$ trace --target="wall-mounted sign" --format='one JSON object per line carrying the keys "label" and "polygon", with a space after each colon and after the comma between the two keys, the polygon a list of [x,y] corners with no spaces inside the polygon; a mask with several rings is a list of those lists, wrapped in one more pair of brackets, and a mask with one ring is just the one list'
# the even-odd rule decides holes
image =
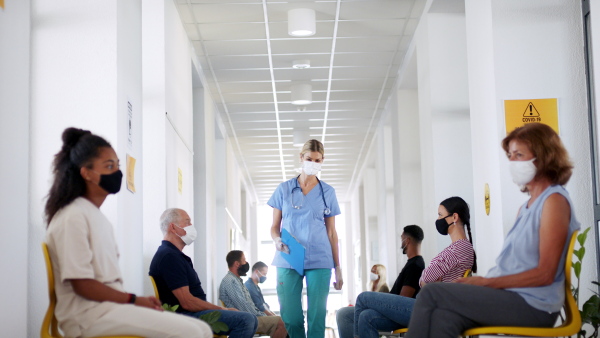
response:
{"label": "wall-mounted sign", "polygon": [[182,171],[179,167],[178,169],[178,191],[181,196],[182,193]]}
{"label": "wall-mounted sign", "polygon": [[133,193],[137,192],[136,191],[135,186],[135,176],[134,178],[136,159],[127,154],[126,157],[126,181],[127,189]]}
{"label": "wall-mounted sign", "polygon": [[505,113],[506,133],[508,134],[516,128],[526,124],[536,122],[545,124],[549,126],[559,133],[558,118],[558,107],[556,98],[552,98],[548,99],[537,99],[515,100],[504,100]]}
{"label": "wall-mounted sign", "polygon": [[490,191],[488,183],[486,183],[484,189],[484,200],[486,215],[489,215],[490,211]]}

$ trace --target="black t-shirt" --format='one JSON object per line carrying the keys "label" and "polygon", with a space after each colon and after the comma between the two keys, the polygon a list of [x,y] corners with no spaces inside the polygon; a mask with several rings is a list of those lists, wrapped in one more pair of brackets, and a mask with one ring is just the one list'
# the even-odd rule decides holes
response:
{"label": "black t-shirt", "polygon": [[[191,259],[170,242],[163,240],[161,245],[154,256],[150,265],[149,274],[154,278],[160,298],[162,303],[166,303],[171,306],[180,305],[179,301],[171,291],[188,285],[191,294],[200,299],[206,301],[206,295],[203,290],[198,276],[194,269]],[[181,312],[185,310],[180,306],[176,312]]]}
{"label": "black t-shirt", "polygon": [[414,299],[420,290],[419,281],[422,273],[425,268],[425,264],[422,256],[416,256],[409,259],[404,267],[398,276],[390,292],[389,293],[399,295],[403,286],[409,286],[415,288],[415,293],[413,296]]}

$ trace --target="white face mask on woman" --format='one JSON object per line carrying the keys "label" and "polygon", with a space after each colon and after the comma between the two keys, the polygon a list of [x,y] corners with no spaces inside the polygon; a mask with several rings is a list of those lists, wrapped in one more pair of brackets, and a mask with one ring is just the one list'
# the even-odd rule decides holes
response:
{"label": "white face mask on woman", "polygon": [[371,272],[370,275],[370,280],[373,281],[380,279],[378,278],[380,277],[376,274]]}
{"label": "white face mask on woman", "polygon": [[509,164],[510,173],[512,177],[513,182],[520,187],[524,186],[533,180],[537,172],[537,168],[533,162],[537,159],[533,157],[533,159],[525,161],[510,161]]}
{"label": "white face mask on woman", "polygon": [[321,171],[321,163],[314,162],[310,161],[303,161],[303,165],[302,168],[305,174],[310,176],[314,176],[315,175],[320,171]]}

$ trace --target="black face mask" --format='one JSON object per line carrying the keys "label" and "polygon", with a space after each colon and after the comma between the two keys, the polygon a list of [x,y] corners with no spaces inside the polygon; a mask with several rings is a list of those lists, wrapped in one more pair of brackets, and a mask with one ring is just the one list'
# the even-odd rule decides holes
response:
{"label": "black face mask", "polygon": [[249,263],[248,262],[243,265],[240,265],[238,268],[238,274],[241,276],[246,276],[247,272],[249,271],[250,267]]}
{"label": "black face mask", "polygon": [[435,223],[437,231],[442,235],[448,235],[448,230],[450,225],[453,225],[446,222],[446,218],[447,218],[453,215],[452,214],[438,220],[437,219]]}
{"label": "black face mask", "polygon": [[99,186],[109,193],[111,194],[115,194],[120,191],[122,180],[123,175],[120,169],[112,174],[104,175],[105,174],[100,175],[100,179]]}

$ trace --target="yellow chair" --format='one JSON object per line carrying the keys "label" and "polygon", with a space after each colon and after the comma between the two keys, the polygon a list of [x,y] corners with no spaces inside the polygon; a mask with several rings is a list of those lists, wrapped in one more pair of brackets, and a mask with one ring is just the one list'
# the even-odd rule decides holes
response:
{"label": "yellow chair", "polygon": [[[49,300],[49,305],[41,327],[40,334],[40,338],[63,338],[59,331],[57,320],[55,316],[55,309],[57,300],[56,297],[53,271],[52,264],[46,243],[42,243],[42,250],[44,255],[47,273]],[[104,337],[96,337],[99,338],[143,338],[136,336],[106,336]]]}
{"label": "yellow chair", "polygon": [[155,297],[156,298],[160,301],[159,293],[154,279],[152,276],[149,276],[149,277],[151,281],[152,286],[153,286]]}
{"label": "yellow chair", "polygon": [[560,326],[552,328],[526,327],[479,327],[466,330],[462,336],[493,335],[512,335],[532,337],[562,337],[574,335],[580,331],[582,323],[579,311],[571,290],[571,278],[572,258],[578,230],[572,234],[567,252],[565,262],[565,296],[564,311],[566,319]]}

